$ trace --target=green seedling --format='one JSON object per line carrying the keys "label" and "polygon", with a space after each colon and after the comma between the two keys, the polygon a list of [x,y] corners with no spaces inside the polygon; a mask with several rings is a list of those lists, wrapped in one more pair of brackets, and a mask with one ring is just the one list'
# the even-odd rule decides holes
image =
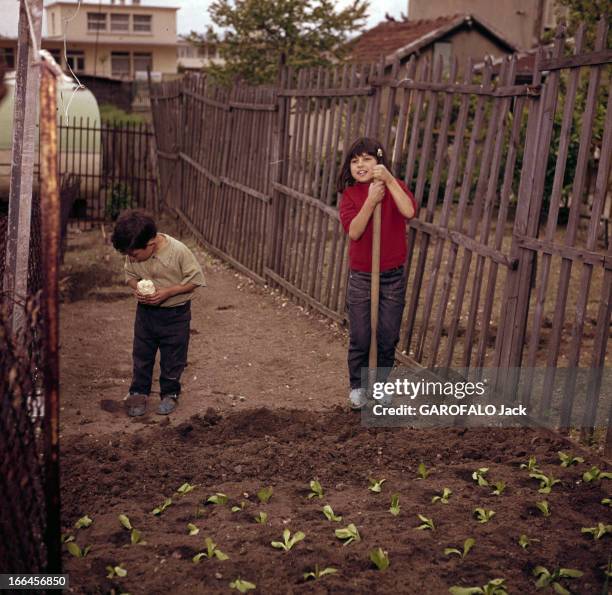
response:
{"label": "green seedling", "polygon": [[63,534],[61,537],[61,543],[66,543],[73,542],[75,539],[74,535],[70,534]]}
{"label": "green seedling", "polygon": [[583,457],[575,457],[570,454],[572,453],[565,453],[562,451],[558,451],[558,455],[560,460],[560,467],[569,467],[575,464],[581,463],[585,462]]}
{"label": "green seedling", "polygon": [[228,501],[228,497],[226,494],[220,493],[214,493],[216,494],[210,496],[206,501],[206,503],[211,503],[217,505],[225,505]]}
{"label": "green seedling", "polygon": [[454,586],[449,589],[450,595],[508,595],[505,585],[505,579],[499,578],[490,580],[486,585],[479,587],[464,587]]}
{"label": "green seedling", "polygon": [[327,504],[323,507],[322,511],[327,520],[335,522],[341,522],[343,517],[338,515],[335,515],[333,510],[331,506]]}
{"label": "green seedling", "polygon": [[431,473],[432,472],[428,470],[423,462],[421,462],[418,467],[418,475],[419,475],[418,479],[427,479],[427,478]]}
{"label": "green seedling", "polygon": [[539,493],[545,494],[549,494],[553,486],[561,482],[559,479],[555,479],[552,474],[549,476],[541,472],[533,472],[529,474],[529,477],[536,479],[540,482],[540,487],[538,490]]}
{"label": "green seedling", "polygon": [[177,489],[176,494],[180,496],[184,496],[195,489],[198,485],[192,485],[187,482],[185,482]]}
{"label": "green seedling", "polygon": [[92,547],[91,545],[87,545],[82,550],[76,542],[73,541],[66,544],[67,549],[74,557],[79,558],[85,558],[90,551]]}
{"label": "green seedling", "polygon": [[347,527],[340,529],[335,529],[335,536],[341,540],[345,540],[343,544],[344,546],[348,545],[354,541],[357,542],[361,540],[361,537],[357,528],[352,522]]}
{"label": "green seedling", "polygon": [[121,514],[117,516],[120,523],[125,529],[130,531],[130,538],[132,545],[137,545],[135,544],[141,543],[141,533],[137,529],[133,527],[129,518],[127,515]]}
{"label": "green seedling", "polygon": [[322,498],[324,494],[323,489],[320,483],[316,480],[311,480],[309,485],[311,490],[311,492],[308,496],[309,500],[310,499],[315,497]]}
{"label": "green seedling", "polygon": [[606,577],[605,585],[606,589],[602,592],[607,593],[607,586],[609,581],[608,579],[612,578],[612,555],[610,555],[607,564],[599,567],[603,572]]}
{"label": "green seedling", "polygon": [[373,492],[376,493],[380,493],[382,490],[382,484],[387,480],[385,479],[377,480],[370,478],[369,481],[370,484],[368,489]]}
{"label": "green seedling", "polygon": [[422,522],[422,524],[416,527],[415,528],[415,529],[420,530],[435,530],[435,525],[433,519],[432,519],[420,514],[417,514],[417,516]]}
{"label": "green seedling", "polygon": [[388,556],[388,552],[379,547],[378,548],[371,550],[369,555],[370,559],[374,564],[378,570],[383,571],[387,569],[390,565],[390,561]]}
{"label": "green seedling", "polygon": [[612,525],[607,525],[603,523],[599,522],[596,527],[585,527],[581,528],[581,533],[586,534],[591,534],[596,541],[608,533],[612,533]]}
{"label": "green seedling", "polygon": [[160,505],[151,511],[153,515],[160,515],[173,503],[171,498],[166,498],[164,502]]}
{"label": "green seedling", "polygon": [[521,548],[526,549],[530,546],[532,542],[538,542],[541,540],[534,538],[530,538],[526,535],[525,534],[521,534],[518,540],[518,543]]}
{"label": "green seedling", "polygon": [[400,514],[399,495],[400,494],[394,494],[391,499],[391,505],[389,511],[393,516],[397,516]]}
{"label": "green seedling", "polygon": [[433,496],[431,502],[434,503],[439,502],[443,504],[448,504],[450,496],[452,495],[452,491],[448,488],[445,487],[440,495],[437,495]]}
{"label": "green seedling", "polygon": [[561,595],[570,595],[570,591],[569,591],[559,583],[559,580],[565,578],[579,578],[584,574],[581,571],[567,568],[560,568],[551,573],[544,566],[536,566],[533,570],[533,575],[538,577],[535,584],[537,589],[548,587],[552,587],[555,592]]}
{"label": "green seedling", "polygon": [[201,518],[204,514],[205,513],[205,509],[198,505],[196,505],[194,516],[197,519]]}
{"label": "green seedling", "polygon": [[498,481],[493,484],[491,484],[494,488],[492,492],[493,495],[498,495],[498,496],[502,495],[506,488],[506,484],[503,480],[499,480],[501,481]]}
{"label": "green seedling", "polygon": [[233,513],[243,511],[246,505],[246,502],[241,500],[240,505],[235,505],[231,508],[231,512]]}
{"label": "green seedling", "polygon": [[257,492],[257,496],[260,502],[265,504],[269,501],[272,496],[273,492],[273,488],[270,486],[271,487],[266,487],[262,488]]}
{"label": "green seedling", "polygon": [[323,569],[319,569],[318,565],[315,565],[314,571],[303,573],[304,580],[312,579],[317,580],[327,575],[334,574],[338,572],[335,568],[331,567],[327,567]]}
{"label": "green seedling", "polygon": [[255,522],[259,523],[260,524],[264,524],[266,523],[268,518],[268,514],[265,512],[261,511],[256,515],[254,517]]}
{"label": "green seedling", "polygon": [[549,517],[551,514],[548,501],[544,500],[536,502],[536,506],[540,511],[544,517]]}
{"label": "green seedling", "polygon": [[194,536],[198,534],[199,532],[199,528],[195,525],[191,523],[187,524],[188,535],[190,536]]}
{"label": "green seedling", "polygon": [[536,457],[534,456],[530,456],[527,463],[522,463],[520,466],[521,469],[526,469],[529,471],[538,471]]}
{"label": "green seedling", "polygon": [[130,530],[133,528],[130,521],[129,517],[123,514],[118,514],[118,519],[120,523],[125,529]]}
{"label": "green seedling", "polygon": [[476,518],[478,522],[483,524],[488,522],[496,515],[495,511],[482,508],[476,508],[473,513]]}
{"label": "green seedling", "polygon": [[283,542],[275,541],[271,542],[272,547],[279,549],[283,549],[284,551],[288,551],[292,549],[292,547],[305,538],[305,534],[301,531],[297,531],[292,537],[289,529],[285,529],[283,532]]}
{"label": "green seedling", "polygon": [[127,576],[127,571],[121,564],[117,566],[105,566],[108,573],[105,578],[111,579],[117,577],[122,578]]}
{"label": "green seedling", "polygon": [[489,468],[480,468],[472,473],[473,480],[477,482],[479,486],[484,487],[490,485],[485,476],[488,472]]}
{"label": "green seedling", "polygon": [[601,501],[601,504],[607,506],[612,507],[612,498],[608,497],[607,498],[603,498]]}
{"label": "green seedling", "polygon": [[458,555],[461,559],[465,558],[475,544],[475,540],[472,538],[467,538],[463,544],[463,549],[461,550],[457,548],[449,547],[444,549],[444,554],[448,556],[453,555]]}
{"label": "green seedling", "polygon": [[604,479],[612,479],[612,473],[603,471],[601,471],[598,467],[594,466],[589,470],[583,473],[583,480],[588,483],[596,481],[600,481]]}
{"label": "green seedling", "polygon": [[195,555],[192,559],[193,563],[199,563],[203,557],[210,559],[214,557],[221,561],[224,561],[230,559],[227,555],[217,548],[217,546],[211,538],[207,537],[206,536],[205,541],[206,550]]}
{"label": "green seedling", "polygon": [[256,584],[242,579],[240,577],[229,583],[230,588],[237,590],[241,593],[245,593],[251,590],[256,589]]}
{"label": "green seedling", "polygon": [[89,527],[93,522],[93,521],[89,516],[85,515],[75,522],[74,527],[74,528],[78,529],[85,528]]}

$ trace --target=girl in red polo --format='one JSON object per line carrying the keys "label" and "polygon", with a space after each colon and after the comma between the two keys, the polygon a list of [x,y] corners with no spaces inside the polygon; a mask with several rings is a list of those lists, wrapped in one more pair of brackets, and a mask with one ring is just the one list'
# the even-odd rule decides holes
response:
{"label": "girl in red polo", "polygon": [[361,409],[366,403],[366,386],[362,381],[362,367],[367,370],[370,340],[370,285],[371,281],[373,225],[371,220],[376,204],[381,203],[381,242],[379,316],[377,335],[378,357],[377,368],[390,369],[393,365],[405,300],[406,278],[404,268],[407,253],[406,238],[406,221],[416,215],[416,203],[412,194],[403,182],[393,177],[389,170],[386,152],[378,141],[365,137],[356,140],[348,152],[338,177],[337,189],[342,195],[339,212],[341,222],[350,239],[349,252],[350,273],[347,294],[350,334],[348,357],[350,388],[349,400],[352,409]]}

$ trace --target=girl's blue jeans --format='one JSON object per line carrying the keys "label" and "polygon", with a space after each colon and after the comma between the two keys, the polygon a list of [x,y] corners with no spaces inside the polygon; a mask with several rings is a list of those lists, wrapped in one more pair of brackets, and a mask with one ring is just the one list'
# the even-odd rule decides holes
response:
{"label": "girl's blue jeans", "polygon": [[[362,387],[362,368],[368,368],[370,337],[370,305],[371,273],[350,270],[347,294],[350,338],[348,354],[348,362],[350,385],[352,389]],[[404,267],[400,266],[380,273],[379,315],[377,332],[378,368],[386,369],[385,378],[378,377],[377,381],[385,381],[389,370],[393,367],[395,358],[395,349],[398,342],[405,299],[406,279]]]}

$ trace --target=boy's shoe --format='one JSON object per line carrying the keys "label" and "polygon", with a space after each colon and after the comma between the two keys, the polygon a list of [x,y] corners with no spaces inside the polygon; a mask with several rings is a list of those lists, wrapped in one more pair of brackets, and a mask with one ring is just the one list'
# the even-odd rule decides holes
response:
{"label": "boy's shoe", "polygon": [[163,415],[168,415],[176,409],[178,400],[178,394],[167,394],[165,395],[161,395],[161,401],[157,411],[158,414]]}
{"label": "boy's shoe", "polygon": [[360,410],[366,405],[367,401],[366,390],[362,388],[355,388],[350,391],[349,398],[350,405],[351,409],[356,410]]}
{"label": "boy's shoe", "polygon": [[127,415],[131,417],[136,417],[144,415],[146,413],[147,399],[147,395],[142,394],[138,393],[128,393],[125,402],[127,411]]}

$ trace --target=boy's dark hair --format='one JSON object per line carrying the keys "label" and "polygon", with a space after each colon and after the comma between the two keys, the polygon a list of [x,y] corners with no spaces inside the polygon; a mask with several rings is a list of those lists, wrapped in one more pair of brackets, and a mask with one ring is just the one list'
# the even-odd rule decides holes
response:
{"label": "boy's dark hair", "polygon": [[132,250],[145,248],[150,240],[154,239],[157,234],[157,228],[154,220],[143,212],[138,210],[127,210],[122,213],[117,220],[111,239],[114,248],[121,253],[125,254]]}
{"label": "boy's dark hair", "polygon": [[[365,153],[374,157],[380,163],[390,170],[386,151],[380,142],[374,139],[366,137],[359,137],[352,145],[349,149],[338,175],[336,188],[338,193],[342,193],[347,186],[353,185],[355,181],[350,172],[350,166],[351,160],[355,157]],[[378,156],[379,148],[382,152],[382,158]]]}

